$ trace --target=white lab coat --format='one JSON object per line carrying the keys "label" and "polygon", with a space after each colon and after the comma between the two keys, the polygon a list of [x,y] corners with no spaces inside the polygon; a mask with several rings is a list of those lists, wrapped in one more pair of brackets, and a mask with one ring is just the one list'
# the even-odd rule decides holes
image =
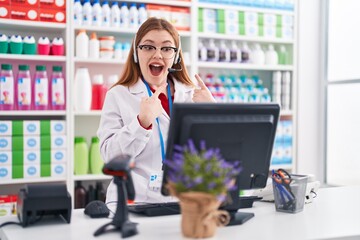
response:
{"label": "white lab coat", "polygon": [[[162,166],[162,162],[160,142],[158,127],[156,121],[153,122],[152,129],[148,130],[144,129],[139,123],[137,117],[140,110],[140,102],[143,97],[148,97],[147,89],[143,81],[139,80],[135,85],[128,87],[118,85],[109,90],[106,96],[103,107],[99,128],[97,134],[100,140],[100,146],[102,157],[106,163],[120,153],[132,155],[135,159],[135,167],[132,171],[132,176],[135,188],[136,195],[135,202],[165,202],[175,200],[170,197],[165,197],[161,195],[160,190],[156,191],[151,190],[148,186],[150,175],[160,171],[161,173]],[[174,96],[174,102],[192,102],[193,88],[174,80],[175,93]],[[162,114],[159,118],[160,125],[166,149],[170,119],[164,109]],[[106,201],[109,202],[117,201],[117,187],[112,181],[108,187],[107,192]]]}

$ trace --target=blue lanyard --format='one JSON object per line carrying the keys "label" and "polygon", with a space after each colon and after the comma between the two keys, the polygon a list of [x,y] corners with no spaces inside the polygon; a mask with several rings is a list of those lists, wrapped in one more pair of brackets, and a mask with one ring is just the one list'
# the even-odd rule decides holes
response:
{"label": "blue lanyard", "polygon": [[[163,137],[162,132],[160,126],[159,118],[157,116],[156,120],[158,127],[159,134],[160,140],[161,151],[162,157],[162,162],[166,161],[165,160],[165,146]],[[172,108],[172,103],[171,92],[170,85],[168,82],[167,90],[168,96],[168,100],[170,116],[171,116]],[[143,79],[143,81],[145,84],[147,88],[148,94],[151,97],[153,94],[148,83]]]}

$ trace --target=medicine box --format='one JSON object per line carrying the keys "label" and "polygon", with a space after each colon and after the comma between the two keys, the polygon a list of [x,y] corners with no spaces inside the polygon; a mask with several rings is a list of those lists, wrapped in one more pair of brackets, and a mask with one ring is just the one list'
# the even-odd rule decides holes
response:
{"label": "medicine box", "polygon": [[60,9],[65,10],[66,6],[66,0],[38,0],[39,2],[38,4],[39,8],[43,8],[54,9]]}
{"label": "medicine box", "polygon": [[198,16],[199,20],[206,21],[212,21],[217,22],[215,21],[220,20],[222,19],[217,19],[217,10],[215,9],[199,8],[198,11]]}
{"label": "medicine box", "polygon": [[258,13],[254,12],[246,11],[239,11],[238,15],[239,17],[238,22],[245,25],[258,25]]}
{"label": "medicine box", "polygon": [[17,212],[16,208],[17,202],[17,195],[0,195],[0,217],[12,216],[16,216]]}
{"label": "medicine box", "polygon": [[189,8],[175,7],[171,7],[171,22],[177,30],[184,31],[190,31],[190,10]]}

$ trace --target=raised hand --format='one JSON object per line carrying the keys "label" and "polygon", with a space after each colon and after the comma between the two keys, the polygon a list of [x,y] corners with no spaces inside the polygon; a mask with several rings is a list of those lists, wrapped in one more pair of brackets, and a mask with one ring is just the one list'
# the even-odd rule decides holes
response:
{"label": "raised hand", "polygon": [[158,97],[166,88],[167,87],[167,83],[165,83],[159,87],[153,94],[151,97],[143,97],[141,100],[140,104],[140,108],[139,119],[143,127],[149,127],[153,122],[156,118],[162,114],[162,107],[161,102]]}
{"label": "raised hand", "polygon": [[194,102],[216,102],[216,101],[207,87],[201,78],[198,74],[195,74],[195,78],[197,79],[198,84],[198,88],[194,90],[193,98],[192,98]]}

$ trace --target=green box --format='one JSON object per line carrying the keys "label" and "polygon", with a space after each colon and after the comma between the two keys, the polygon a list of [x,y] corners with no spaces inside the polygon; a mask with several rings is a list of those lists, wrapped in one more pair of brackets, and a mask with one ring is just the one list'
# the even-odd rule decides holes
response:
{"label": "green box", "polygon": [[264,26],[263,25],[259,25],[258,28],[258,35],[260,36],[264,36]]}
{"label": "green box", "polygon": [[225,32],[225,22],[223,21],[219,22],[217,22],[217,33],[219,33],[224,34]]}
{"label": "green box", "polygon": [[277,26],[281,27],[282,25],[282,15],[276,15],[276,26]]}
{"label": "green box", "polygon": [[217,22],[225,22],[225,13],[224,9],[218,9],[217,12],[216,18]]}
{"label": "green box", "polygon": [[202,20],[198,20],[198,32],[204,32],[203,25],[203,21]]}
{"label": "green box", "polygon": [[245,35],[245,26],[242,22],[241,25],[239,22],[239,35]]}
{"label": "green box", "polygon": [[12,165],[12,179],[20,179],[24,178],[24,166],[22,165]]}
{"label": "green box", "polygon": [[204,12],[203,13],[203,8],[199,8],[198,11],[198,20],[202,20],[201,21],[203,20],[203,16]]}
{"label": "green box", "polygon": [[276,37],[278,38],[282,38],[282,27],[281,26],[277,26],[276,29]]}
{"label": "green box", "polygon": [[245,15],[244,11],[239,11],[238,17],[240,18],[238,20],[239,24],[244,24],[245,22]]}
{"label": "green box", "polygon": [[12,123],[12,136],[22,136],[23,134],[23,121],[21,120],[13,120]]}
{"label": "green box", "polygon": [[264,24],[264,14],[262,13],[258,13],[258,24],[259,26],[263,26]]}

